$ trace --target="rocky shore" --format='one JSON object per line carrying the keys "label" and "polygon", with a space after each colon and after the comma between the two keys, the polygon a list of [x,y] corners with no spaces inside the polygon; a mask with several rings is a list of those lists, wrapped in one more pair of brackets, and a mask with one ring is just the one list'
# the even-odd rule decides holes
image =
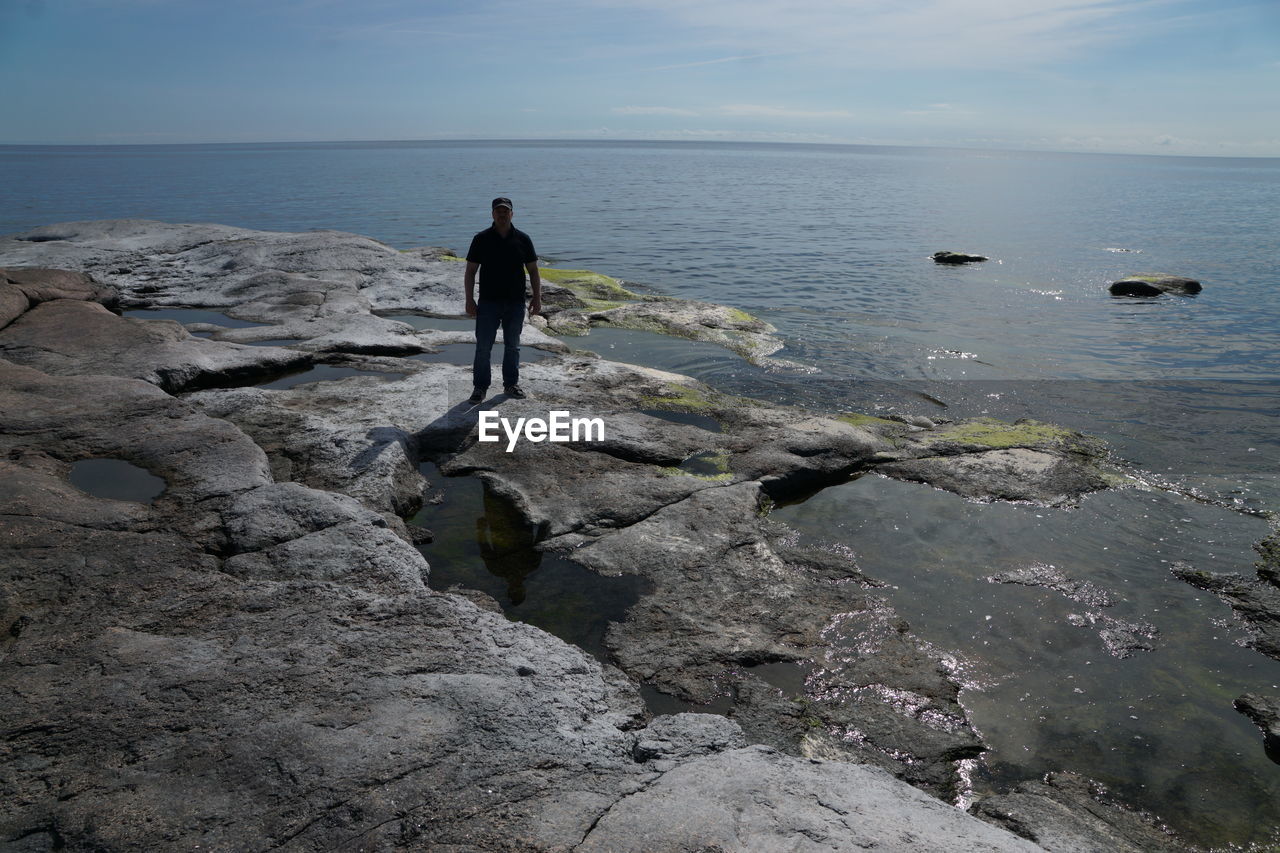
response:
{"label": "rocky shore", "polygon": [[[952,656],[919,640],[847,555],[797,547],[791,531],[767,518],[769,504],[869,473],[920,481],[972,498],[1063,505],[1117,482],[1097,441],[1037,421],[910,424],[852,413],[814,413],[735,398],[676,374],[603,360],[535,327],[524,341],[548,356],[522,369],[531,399],[488,401],[510,420],[562,410],[606,424],[603,441],[480,443],[467,366],[414,360],[471,333],[418,329],[383,315],[461,316],[459,263],[446,249],[397,250],[368,238],[334,232],[280,234],[209,225],[112,221],[58,224],[0,239],[0,591],[0,732],[0,842],[15,850],[285,849],[290,850],[1182,850],[1155,822],[1112,805],[1085,779],[1035,780],[962,811],[948,802],[973,799],[964,770],[985,748],[962,708]],[[643,594],[606,636],[607,662],[503,614],[481,593],[435,592],[409,524],[430,486],[418,470],[428,460],[449,477],[473,477],[535,536],[538,548],[602,575],[639,577]],[[765,364],[780,347],[768,325],[728,307],[643,296],[589,274],[548,275],[549,329],[564,334],[608,323],[714,341]],[[93,497],[68,482],[77,461],[121,459],[164,479],[166,490],[150,504]],[[121,308],[208,308],[253,325],[236,327],[121,316]],[[650,713],[639,684],[695,706],[729,694],[734,715]],[[759,667],[790,662],[808,673],[801,698],[773,687]],[[325,365],[366,374],[272,389],[265,382]]]}

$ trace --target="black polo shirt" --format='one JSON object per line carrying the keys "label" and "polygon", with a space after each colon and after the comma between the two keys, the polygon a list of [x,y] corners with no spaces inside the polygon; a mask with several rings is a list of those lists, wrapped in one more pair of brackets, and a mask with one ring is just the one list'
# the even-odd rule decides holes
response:
{"label": "black polo shirt", "polygon": [[474,235],[465,260],[480,265],[478,301],[523,300],[525,296],[526,275],[525,264],[536,261],[537,257],[531,239],[528,235],[512,226],[505,238],[492,226]]}

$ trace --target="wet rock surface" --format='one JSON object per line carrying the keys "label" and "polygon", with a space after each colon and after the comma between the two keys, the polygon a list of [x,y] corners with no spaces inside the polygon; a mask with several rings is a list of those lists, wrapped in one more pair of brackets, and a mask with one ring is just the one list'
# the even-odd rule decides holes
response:
{"label": "wet rock surface", "polygon": [[[1093,608],[1108,608],[1114,604],[1113,595],[1091,583],[1072,579],[1055,566],[1037,564],[1000,572],[988,578],[990,582],[1019,584],[1054,590],[1072,600]],[[1066,617],[1070,623],[1079,627],[1096,628],[1105,649],[1114,657],[1125,658],[1138,651],[1152,651],[1155,647],[1154,641],[1159,630],[1148,622],[1126,621],[1097,610],[1091,610],[1080,614],[1074,613]]]}
{"label": "wet rock surface", "polygon": [[[1022,478],[1017,500],[1063,503],[1106,484],[1087,440],[1057,429],[979,423],[918,426],[819,415],[730,398],[677,375],[562,352],[521,369],[531,399],[488,401],[510,420],[564,409],[608,423],[605,441],[481,443],[467,367],[400,360],[389,353],[425,349],[423,335],[371,311],[449,312],[460,305],[459,266],[432,249],[403,252],[348,234],[267,235],[228,228],[124,222],[55,225],[0,241],[0,264],[71,264],[111,278],[128,304],[208,306],[269,325],[193,338],[176,322],[121,319],[86,297],[29,304],[0,334],[0,548],[5,549],[0,676],[18,699],[0,709],[6,744],[0,837],[30,846],[284,848],[617,849],[672,800],[704,807],[681,818],[692,846],[705,823],[708,844],[822,843],[825,849],[950,849],[953,837],[973,837],[976,849],[1027,849],[1023,843],[856,761],[877,765],[934,793],[955,794],[958,764],[983,750],[959,703],[950,656],[915,639],[849,557],[795,546],[789,532],[766,518],[769,501],[829,485],[870,469],[912,478],[936,464],[942,486],[979,499],[1009,499],[1007,454],[1025,450],[1048,475]],[[423,583],[430,570],[401,520],[423,501],[422,459],[453,476],[477,476],[551,551],[601,574],[643,576],[647,592],[606,638],[615,669],[537,629],[505,619],[478,596],[433,592]],[[123,459],[163,478],[168,486],[151,506],[91,497],[66,482],[69,465],[96,456]],[[365,376],[278,389],[214,387],[321,357],[404,376],[396,382]],[[688,713],[650,720],[636,690],[639,680],[693,705],[730,694],[735,719]],[[50,318],[68,318],[109,348],[97,360]],[[644,414],[656,409],[713,416],[721,433]],[[288,349],[238,346],[228,338],[283,333],[300,341]],[[761,676],[769,666],[797,666],[803,686],[784,690]],[[746,814],[740,829],[720,816]]]}
{"label": "wet rock surface", "polygon": [[1009,793],[985,798],[970,809],[973,813],[1053,851],[1084,851],[1109,850],[1118,853],[1142,853],[1148,851],[1178,853],[1192,849],[1176,840],[1152,817],[1125,809],[1109,799],[1103,787],[1074,773],[1050,773],[1042,780],[1022,783]]}
{"label": "wet rock surface", "polygon": [[1274,761],[1280,764],[1280,696],[1263,696],[1255,694],[1245,694],[1235,700],[1233,704],[1236,709],[1247,716],[1262,730],[1265,748]]}

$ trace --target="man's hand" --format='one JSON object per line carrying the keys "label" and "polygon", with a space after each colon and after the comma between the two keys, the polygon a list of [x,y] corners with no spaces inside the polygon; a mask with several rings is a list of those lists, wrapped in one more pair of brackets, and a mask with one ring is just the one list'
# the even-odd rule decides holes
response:
{"label": "man's hand", "polygon": [[465,299],[465,312],[468,317],[476,318],[477,310],[475,300],[469,296]]}
{"label": "man's hand", "polygon": [[532,298],[529,304],[529,308],[528,312],[530,317],[540,314],[542,309],[541,301],[539,296],[535,295]]}

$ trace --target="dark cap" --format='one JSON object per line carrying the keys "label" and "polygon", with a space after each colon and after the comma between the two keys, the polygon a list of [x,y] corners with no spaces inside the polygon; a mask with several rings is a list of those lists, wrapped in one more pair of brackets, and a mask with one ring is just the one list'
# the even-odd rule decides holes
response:
{"label": "dark cap", "polygon": [[493,199],[491,204],[491,208],[496,208],[500,206],[504,206],[513,211],[513,205],[511,200],[506,197],[498,197]]}

